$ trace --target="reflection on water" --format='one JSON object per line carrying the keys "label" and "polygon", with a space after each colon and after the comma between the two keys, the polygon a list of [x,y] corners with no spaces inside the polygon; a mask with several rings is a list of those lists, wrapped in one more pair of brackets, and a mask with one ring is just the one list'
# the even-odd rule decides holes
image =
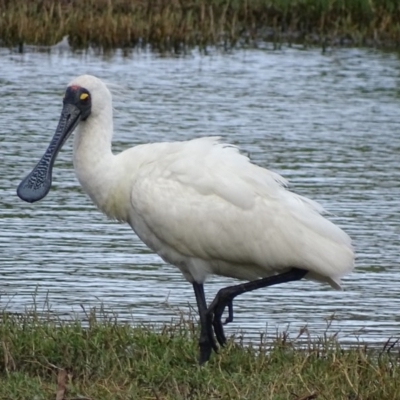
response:
{"label": "reflection on water", "polygon": [[[258,164],[276,170],[289,179],[295,191],[319,201],[334,215],[333,219],[353,237],[357,255],[357,271],[343,280],[345,291],[337,292],[323,285],[302,281],[269,288],[244,295],[235,300],[235,322],[229,326],[230,331],[244,330],[249,338],[268,328],[269,333],[288,328],[295,335],[306,323],[311,333],[321,335],[326,326],[325,318],[336,314],[331,330],[340,332],[343,340],[354,340],[354,332],[367,341],[379,341],[400,333],[400,269],[398,256],[400,216],[400,119],[400,64],[396,55],[363,50],[338,50],[323,56],[319,51],[287,49],[282,51],[254,50],[225,55],[200,56],[196,54],[182,58],[163,58],[147,53],[137,53],[125,58],[118,54],[107,58],[85,54],[13,54],[3,48],[0,81],[0,138],[2,165],[0,172],[0,212],[1,306],[13,311],[21,311],[32,304],[32,295],[37,289],[37,303],[42,304],[47,294],[53,311],[62,314],[81,311],[79,305],[94,306],[103,302],[119,314],[120,318],[137,321],[166,322],[176,315],[177,309],[186,310],[195,303],[191,285],[187,283],[176,268],[166,264],[144,246],[127,226],[108,221],[82,193],[72,170],[71,142],[62,150],[55,167],[53,189],[43,201],[34,205],[25,204],[15,196],[15,187],[41,156],[56,126],[64,88],[74,76],[89,72],[114,83],[115,115],[115,151],[144,142],[187,139],[205,135],[221,135],[225,140],[240,146]],[[223,286],[234,281],[214,276],[205,289],[210,299]]]}

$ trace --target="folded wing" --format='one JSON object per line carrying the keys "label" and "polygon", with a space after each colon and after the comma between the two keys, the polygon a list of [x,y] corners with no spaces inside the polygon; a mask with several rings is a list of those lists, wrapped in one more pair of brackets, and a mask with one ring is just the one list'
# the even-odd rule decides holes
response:
{"label": "folded wing", "polygon": [[353,268],[354,256],[349,236],[338,227],[321,215],[324,210],[319,204],[289,191],[285,187],[287,183],[281,176],[251,163],[247,157],[239,153],[236,147],[219,143],[218,138],[203,138],[185,142],[175,143],[159,152],[154,161],[141,166],[132,187],[132,204],[148,228],[157,238],[179,254],[204,260],[218,260],[225,264],[242,264],[244,268],[256,268],[259,275],[267,276],[289,267],[309,269],[313,278],[327,277],[332,286],[339,286],[341,277]]}

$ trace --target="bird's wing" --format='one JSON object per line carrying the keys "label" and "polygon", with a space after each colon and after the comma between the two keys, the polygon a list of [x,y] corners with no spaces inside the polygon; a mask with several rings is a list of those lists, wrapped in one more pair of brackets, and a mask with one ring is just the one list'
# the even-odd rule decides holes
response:
{"label": "bird's wing", "polygon": [[[342,230],[320,215],[323,209],[320,205],[285,189],[286,181],[277,174],[252,164],[246,156],[240,154],[236,147],[219,143],[218,138],[205,138],[172,144],[156,156],[155,161],[143,165],[139,170],[133,183],[131,203],[134,211],[152,234],[175,251],[183,255],[208,260],[218,260],[235,263],[252,264],[279,269],[290,266],[304,267],[329,276],[340,276],[349,270],[348,260],[351,250],[350,239]],[[322,267],[319,257],[325,252],[322,262],[333,253],[338,261]],[[343,247],[346,254],[341,258],[337,250]]]}

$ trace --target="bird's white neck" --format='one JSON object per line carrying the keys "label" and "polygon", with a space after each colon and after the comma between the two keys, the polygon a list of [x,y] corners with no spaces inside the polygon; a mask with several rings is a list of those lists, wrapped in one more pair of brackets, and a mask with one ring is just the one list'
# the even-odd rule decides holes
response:
{"label": "bird's white neck", "polygon": [[111,145],[113,129],[112,114],[111,110],[107,113],[101,113],[95,116],[90,116],[87,120],[80,123],[75,133],[74,142],[74,166],[77,177],[84,190],[101,210],[110,217],[120,219],[116,212],[110,211],[108,205],[118,183],[113,173],[116,159],[112,152]]}

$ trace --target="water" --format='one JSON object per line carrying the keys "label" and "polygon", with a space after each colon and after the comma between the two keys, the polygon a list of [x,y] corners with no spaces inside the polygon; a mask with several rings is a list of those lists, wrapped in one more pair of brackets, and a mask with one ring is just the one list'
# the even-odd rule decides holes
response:
{"label": "water", "polygon": [[[0,174],[0,296],[0,307],[19,312],[32,306],[34,293],[39,306],[48,298],[53,312],[63,316],[81,312],[80,306],[99,306],[102,302],[123,320],[158,323],[166,322],[195,306],[192,288],[175,267],[168,265],[144,246],[128,227],[107,220],[82,192],[72,169],[71,141],[64,147],[56,163],[53,188],[47,198],[33,206],[20,201],[15,194],[16,186],[41,157],[56,127],[65,86],[76,75],[90,72],[114,83],[115,115],[115,152],[139,143],[166,140],[178,140],[216,134],[247,151],[255,163],[276,170],[290,180],[293,190],[320,202],[333,214],[332,219],[348,232],[353,239],[357,255],[357,270],[343,281],[345,291],[337,292],[324,285],[303,281],[269,288],[244,295],[235,300],[235,319],[227,332],[244,331],[248,339],[256,339],[261,331],[269,334],[288,329],[294,337],[304,325],[312,335],[322,335],[331,316],[336,314],[329,332],[339,332],[343,341],[360,339],[376,343],[400,334],[400,270],[399,261],[400,205],[400,111],[400,63],[397,55],[368,50],[336,50],[324,55],[317,50],[284,49],[280,51],[248,50],[204,56],[195,53],[181,58],[163,57],[148,53],[134,53],[124,57],[120,52],[108,57],[93,54],[41,53],[14,54],[3,48],[0,52],[2,63],[0,75],[0,152],[2,160]],[[210,300],[220,288],[234,281],[214,276],[205,287]]]}

